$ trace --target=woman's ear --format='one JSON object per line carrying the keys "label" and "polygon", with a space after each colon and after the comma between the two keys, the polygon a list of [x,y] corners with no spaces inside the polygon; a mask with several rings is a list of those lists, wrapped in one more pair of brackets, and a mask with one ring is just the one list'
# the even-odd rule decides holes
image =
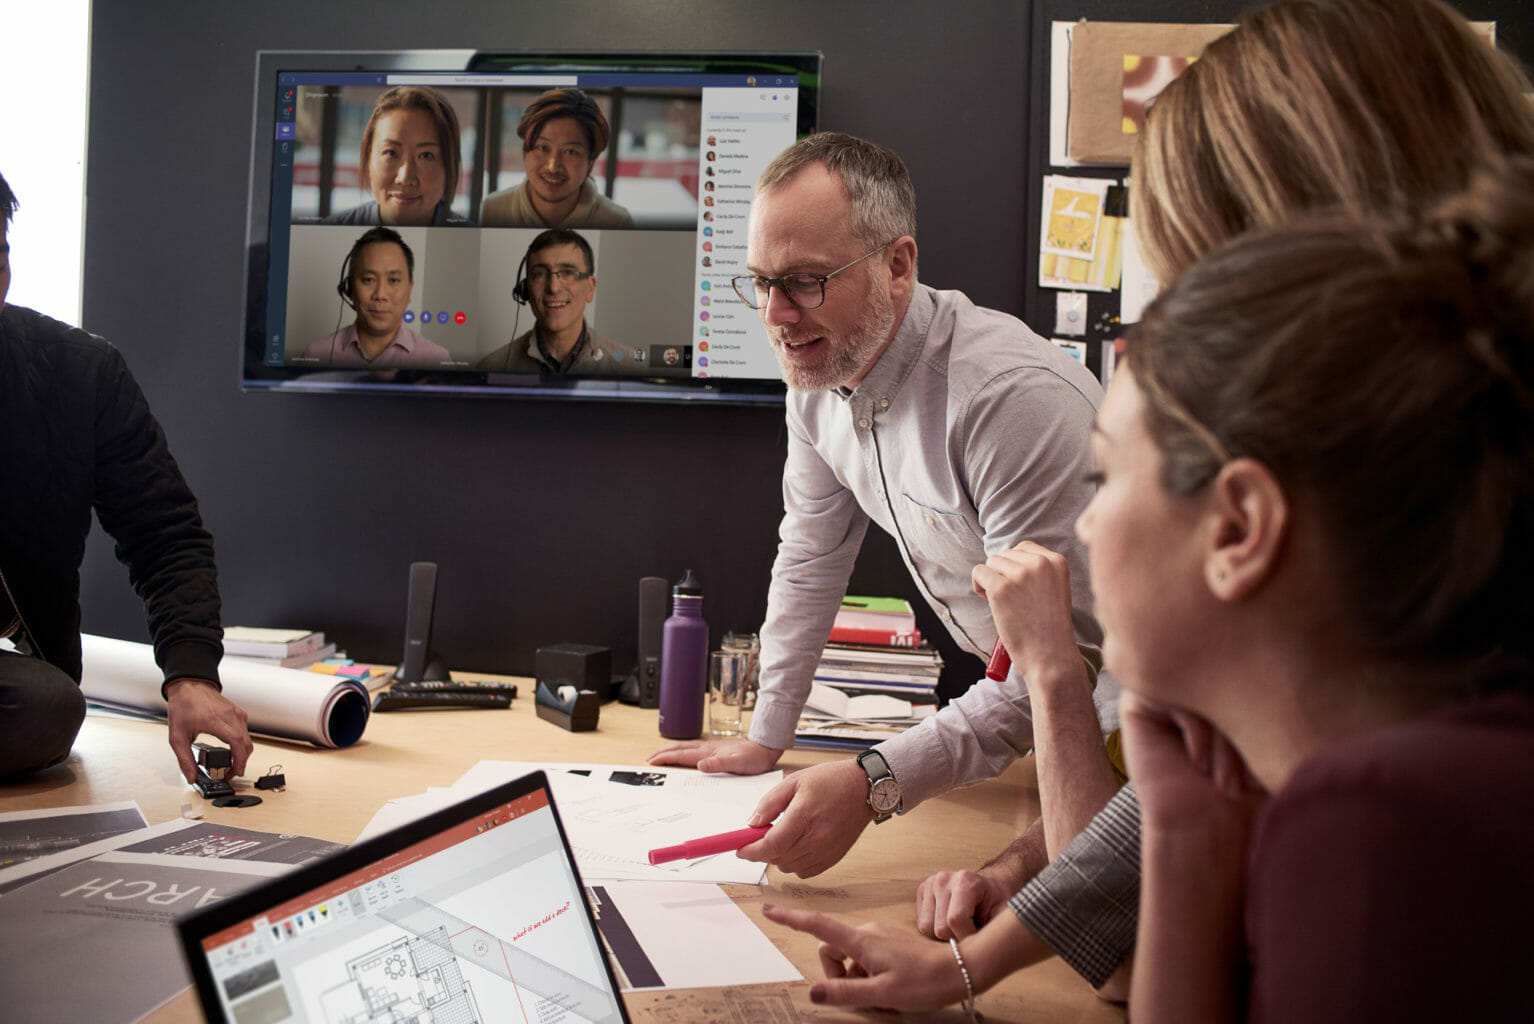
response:
{"label": "woman's ear", "polygon": [[1212,483],[1208,509],[1209,540],[1205,558],[1206,583],[1217,598],[1226,601],[1240,601],[1262,586],[1273,574],[1288,531],[1290,503],[1282,485],[1266,466],[1250,457],[1233,459],[1223,466]]}

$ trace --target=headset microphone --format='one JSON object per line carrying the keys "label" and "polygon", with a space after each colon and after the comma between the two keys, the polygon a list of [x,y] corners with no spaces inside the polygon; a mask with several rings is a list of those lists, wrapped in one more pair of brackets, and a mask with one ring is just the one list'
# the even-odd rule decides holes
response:
{"label": "headset microphone", "polygon": [[529,293],[524,272],[528,257],[526,252],[519,264],[512,294],[514,301],[520,305],[527,305],[529,300]]}
{"label": "headset microphone", "polygon": [[346,305],[355,311],[356,305],[352,297],[349,273],[352,260],[352,253],[348,253],[344,261],[336,288],[338,294]]}

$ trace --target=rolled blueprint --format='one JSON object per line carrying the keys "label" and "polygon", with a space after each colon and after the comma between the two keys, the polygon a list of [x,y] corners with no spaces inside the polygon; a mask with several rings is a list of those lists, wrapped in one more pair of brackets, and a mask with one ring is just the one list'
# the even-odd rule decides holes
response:
{"label": "rolled blueprint", "polygon": [[[313,672],[256,664],[247,660],[226,656],[219,665],[224,694],[247,713],[250,731],[274,737],[306,741],[322,747],[346,747],[356,742],[362,735],[370,713],[367,689],[356,680]],[[88,701],[130,712],[165,716],[168,707],[160,692],[163,676],[149,645],[83,634],[84,669],[81,690]]]}

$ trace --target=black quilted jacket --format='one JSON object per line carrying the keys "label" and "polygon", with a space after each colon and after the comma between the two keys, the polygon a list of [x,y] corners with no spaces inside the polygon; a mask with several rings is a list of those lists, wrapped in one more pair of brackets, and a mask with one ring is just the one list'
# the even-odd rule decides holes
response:
{"label": "black quilted jacket", "polygon": [[7,305],[0,309],[0,572],[19,612],[34,652],[78,680],[81,676],[79,576],[93,508],[145,606],[156,657],[167,678],[192,676],[216,681],[221,653],[220,605],[212,538],[202,525],[195,500],[168,449],[161,430],[120,354],[107,341],[24,308]]}

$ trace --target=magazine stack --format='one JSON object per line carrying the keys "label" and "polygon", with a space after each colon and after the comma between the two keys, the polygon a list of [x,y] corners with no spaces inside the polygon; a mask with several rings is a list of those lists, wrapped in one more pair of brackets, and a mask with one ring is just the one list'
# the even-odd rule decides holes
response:
{"label": "magazine stack", "polygon": [[923,641],[909,603],[903,599],[847,595],[843,602],[815,673],[811,691],[796,732],[796,746],[860,750],[890,738],[935,713],[938,704],[937,689],[943,662],[938,652]]}

